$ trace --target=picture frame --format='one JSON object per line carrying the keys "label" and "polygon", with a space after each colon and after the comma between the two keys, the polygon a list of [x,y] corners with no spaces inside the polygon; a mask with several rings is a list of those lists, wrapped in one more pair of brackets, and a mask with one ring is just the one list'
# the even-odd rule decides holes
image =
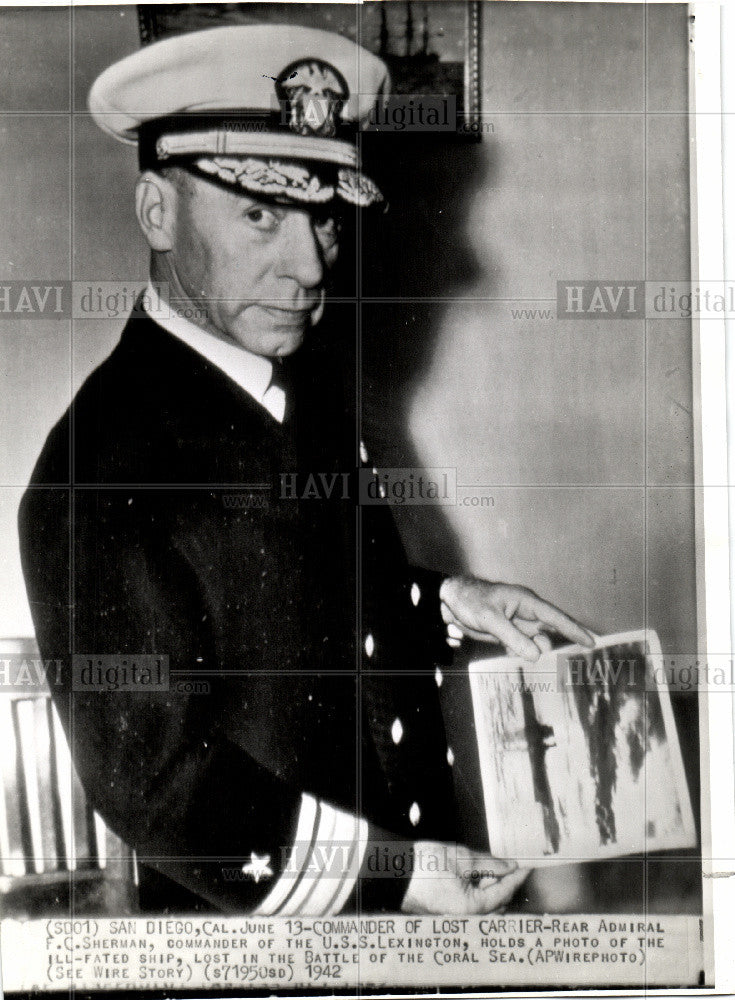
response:
{"label": "picture frame", "polygon": [[458,123],[464,126],[464,134],[479,137],[481,112],[481,0],[445,0],[430,2],[394,0],[369,0],[363,4],[267,3],[139,4],[137,8],[141,43],[146,45],[169,36],[228,24],[251,23],[298,23],[344,33],[385,60],[391,73],[394,95],[455,97]]}

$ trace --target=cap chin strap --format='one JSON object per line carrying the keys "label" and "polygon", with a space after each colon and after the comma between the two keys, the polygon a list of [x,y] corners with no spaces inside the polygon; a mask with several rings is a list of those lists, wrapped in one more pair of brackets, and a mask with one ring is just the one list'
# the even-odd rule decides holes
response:
{"label": "cap chin strap", "polygon": [[158,135],[155,141],[145,131],[141,136],[141,152],[147,156],[151,156],[162,166],[169,159],[184,156],[254,156],[326,162],[341,166],[356,168],[358,164],[358,154],[354,137],[350,140],[296,135],[290,131],[273,131],[263,128],[265,123],[261,115],[249,129],[242,122],[242,130],[237,130],[238,122],[234,114],[230,129],[217,128],[167,132]]}

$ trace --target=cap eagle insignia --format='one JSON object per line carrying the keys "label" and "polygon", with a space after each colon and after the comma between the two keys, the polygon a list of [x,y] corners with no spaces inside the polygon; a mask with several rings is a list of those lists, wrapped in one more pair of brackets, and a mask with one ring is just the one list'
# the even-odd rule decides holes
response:
{"label": "cap eagle insignia", "polygon": [[276,79],[276,90],[285,120],[292,131],[301,136],[333,137],[336,133],[343,107],[349,96],[349,90],[342,74],[330,64],[318,59],[308,59],[289,64]]}

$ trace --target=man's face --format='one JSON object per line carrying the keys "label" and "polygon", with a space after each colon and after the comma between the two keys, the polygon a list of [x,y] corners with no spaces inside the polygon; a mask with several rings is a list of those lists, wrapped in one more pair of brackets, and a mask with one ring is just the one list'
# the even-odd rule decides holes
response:
{"label": "man's face", "polygon": [[289,355],[300,346],[313,315],[320,309],[326,271],[335,263],[338,253],[338,228],[334,217],[313,214],[307,209],[263,203],[243,194],[228,191],[196,177],[189,183],[177,185],[177,203],[174,245],[168,256],[173,284],[181,287],[171,296],[181,295],[204,309],[211,332],[233,340],[254,353],[270,357]]}

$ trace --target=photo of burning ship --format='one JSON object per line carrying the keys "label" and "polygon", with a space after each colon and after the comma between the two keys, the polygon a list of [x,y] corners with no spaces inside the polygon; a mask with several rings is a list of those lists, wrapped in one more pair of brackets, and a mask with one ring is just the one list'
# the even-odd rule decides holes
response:
{"label": "photo of burning ship", "polygon": [[479,660],[470,664],[470,680],[489,839],[492,853],[536,867],[559,861],[582,861],[696,846],[696,831],[668,689],[655,667],[662,657],[656,633],[643,631],[613,635],[599,641],[593,651],[571,646],[546,654],[534,665],[513,657]]}

